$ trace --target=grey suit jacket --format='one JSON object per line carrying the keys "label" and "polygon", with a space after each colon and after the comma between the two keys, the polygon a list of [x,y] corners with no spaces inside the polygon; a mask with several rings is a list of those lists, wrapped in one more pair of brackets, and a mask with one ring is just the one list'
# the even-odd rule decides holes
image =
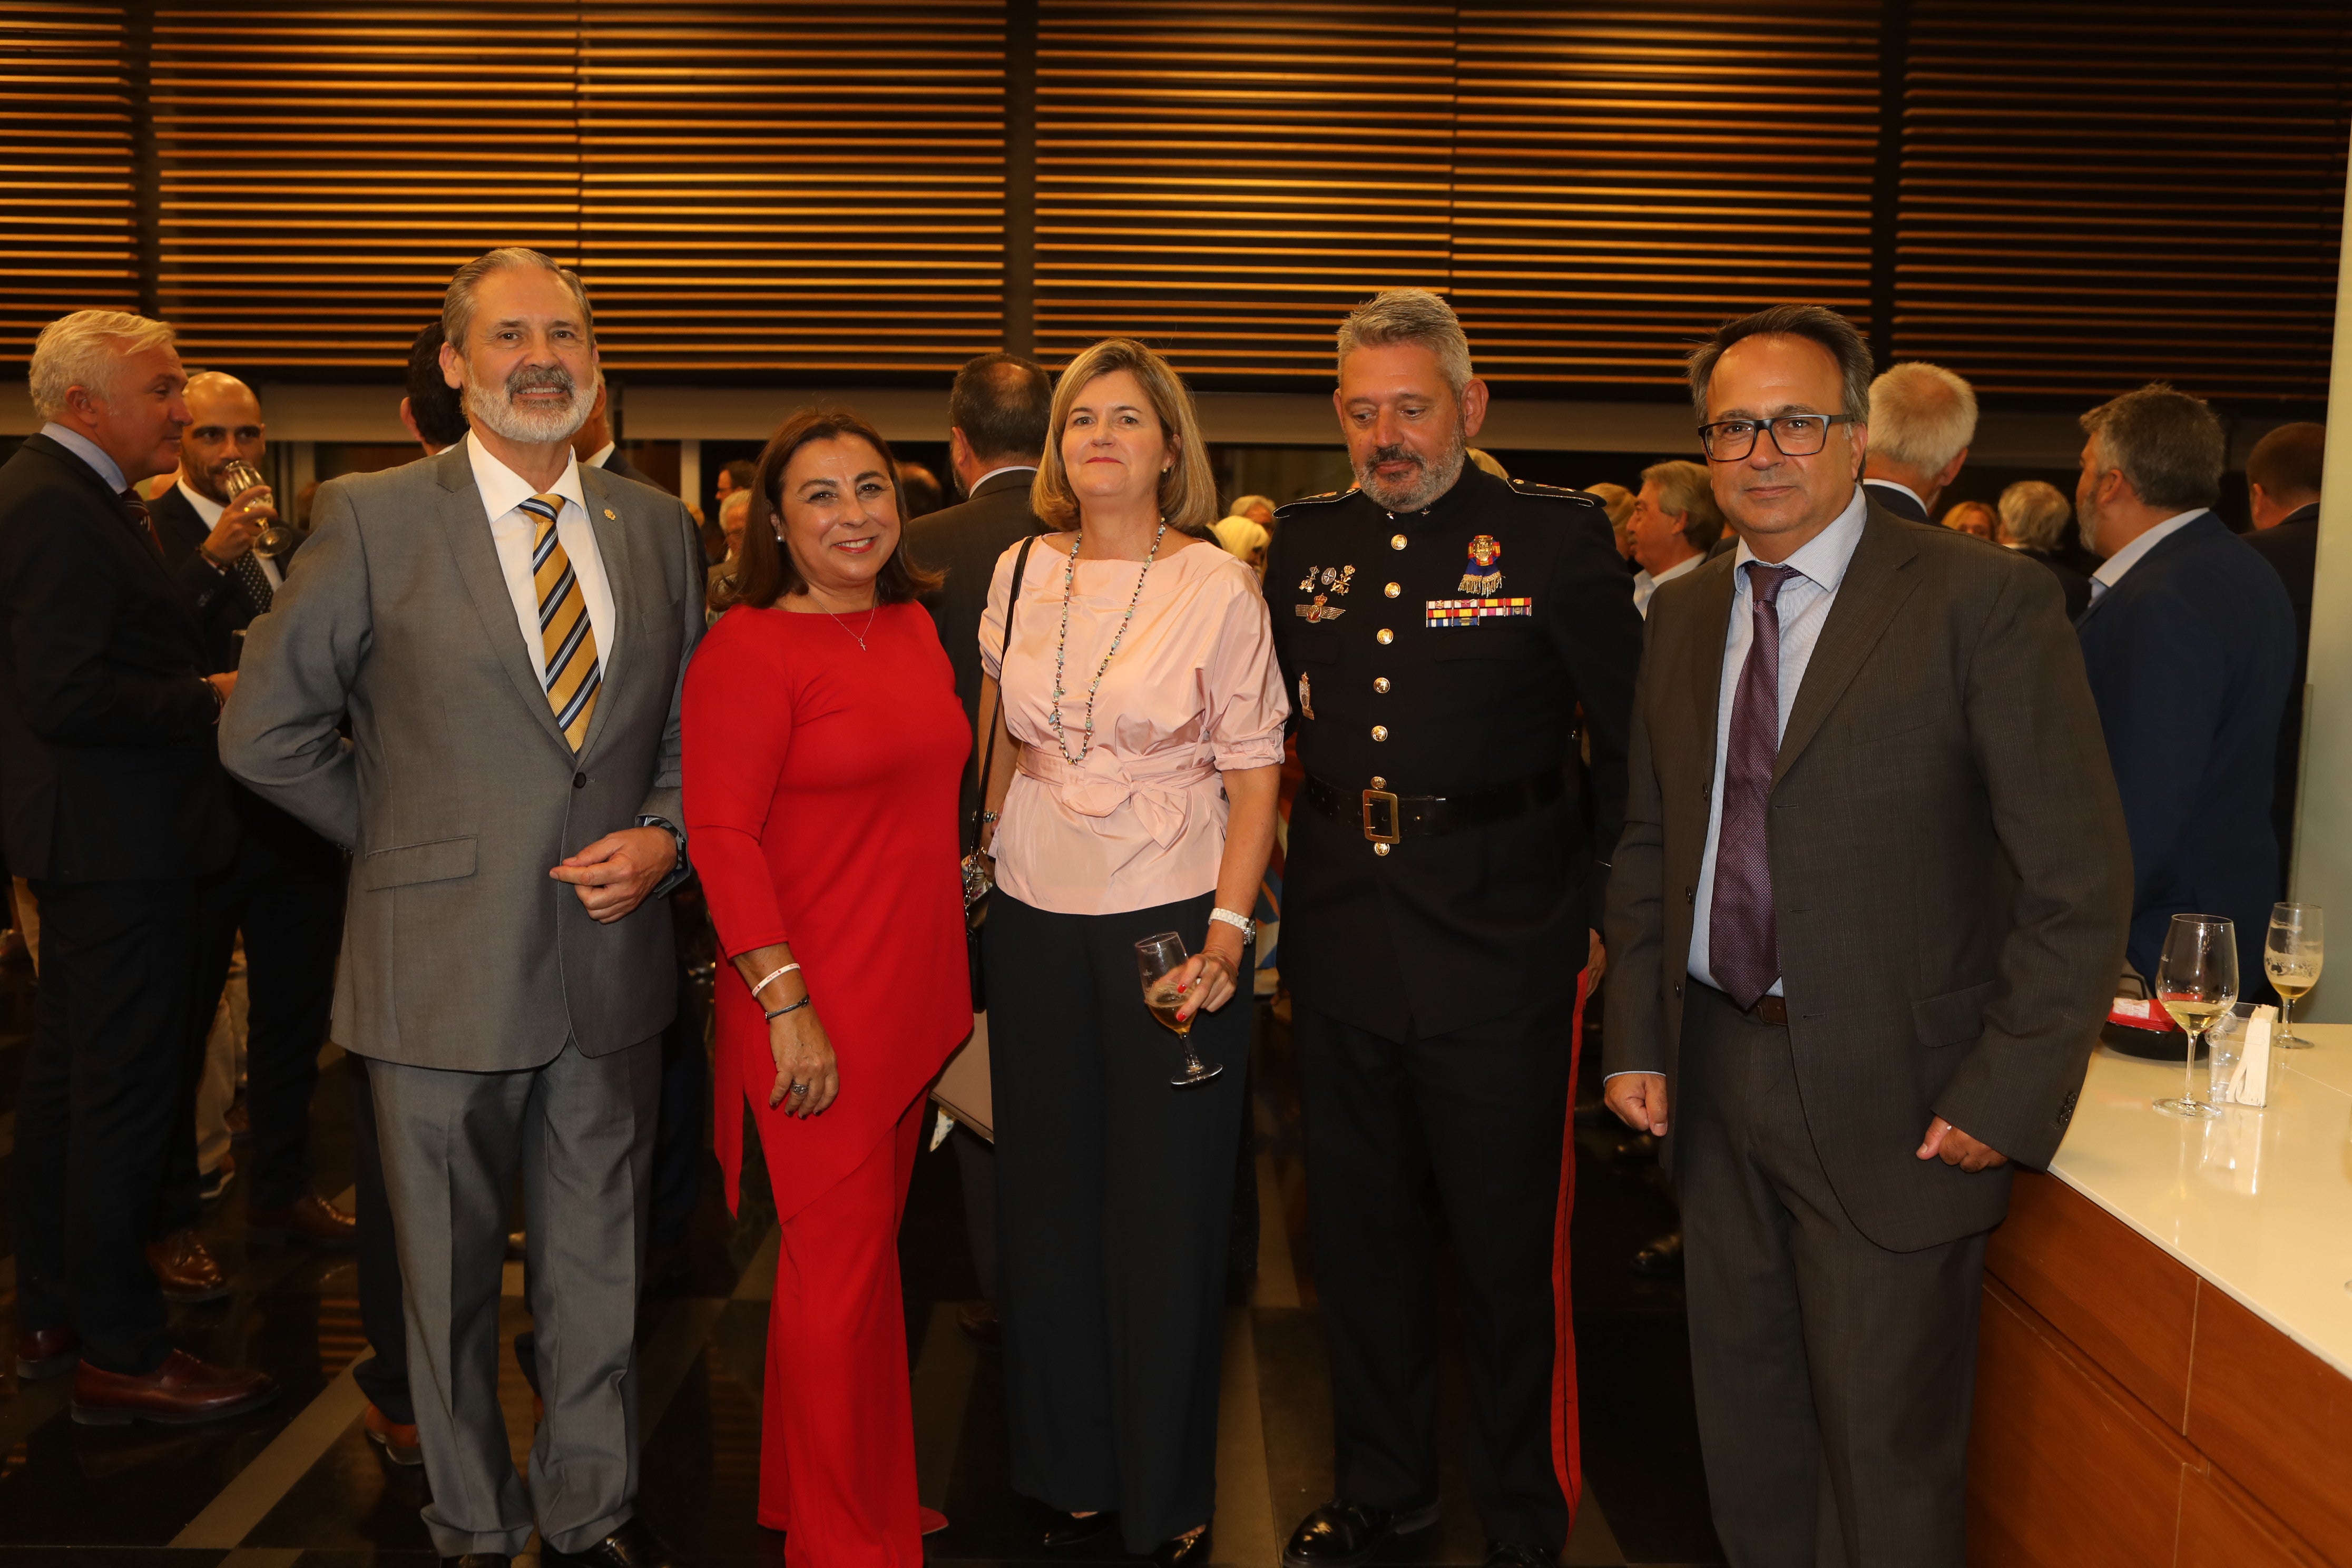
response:
{"label": "grey suit jacket", "polygon": [[[1990,1227],[2006,1212],[2007,1171],[1969,1174],[1913,1153],[1936,1114],[2021,1163],[2045,1164],[2061,1142],[2118,973],[2132,896],[2131,852],[2095,710],[2056,581],[2042,566],[1966,535],[1899,521],[1874,504],[1792,707],[1769,795],[1769,849],[1791,1042],[1810,1131],[1832,1184],[1860,1229],[1882,1247],[1916,1250]],[[1735,561],[1727,555],[1661,588],[1651,606],[1632,735],[1628,807],[1609,893],[1606,1069],[1665,1073],[1670,1113],[1694,1091],[1678,1076],[1683,1003],[1712,788],[1717,704]]]}
{"label": "grey suit jacket", "polygon": [[681,825],[679,710],[683,669],[703,626],[701,552],[688,516],[677,500],[584,466],[579,473],[619,626],[586,742],[575,758],[542,692],[537,651],[525,646],[465,448],[394,468],[322,485],[301,566],[249,630],[238,685],[219,727],[224,763],[253,789],[354,854],[334,1015],[335,1038],[353,1052],[409,1066],[503,1071],[543,1065],[572,1040],[593,1057],[657,1035],[675,1014],[675,964],[667,900],[652,898],[619,922],[597,924],[549,868],[593,841],[646,815]]}

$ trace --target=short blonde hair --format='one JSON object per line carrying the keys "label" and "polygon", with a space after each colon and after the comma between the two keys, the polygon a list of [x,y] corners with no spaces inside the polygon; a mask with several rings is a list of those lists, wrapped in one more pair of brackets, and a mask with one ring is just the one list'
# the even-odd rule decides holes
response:
{"label": "short blonde hair", "polygon": [[1609,481],[1600,481],[1582,487],[1584,492],[1601,500],[1612,528],[1622,536],[1635,501],[1635,495],[1624,486]]}
{"label": "short blonde hair", "polygon": [[173,327],[161,321],[121,311],[91,310],[71,313],[47,325],[37,338],[28,370],[29,390],[37,416],[47,423],[65,413],[68,392],[78,384],[104,400],[121,369],[121,361],[127,355],[176,347]]}
{"label": "short blonde hair", "polygon": [[2058,488],[2042,480],[2028,479],[2013,483],[2001,491],[1997,507],[2002,542],[2015,543],[2026,549],[2048,552],[2062,549],[2066,528],[2072,517],[2072,503]]}
{"label": "short blonde hair", "polygon": [[1925,474],[1938,474],[1974,442],[1979,408],[1972,386],[1956,373],[1927,362],[1908,362],[1893,366],[1871,383],[1868,410],[1869,445],[1874,453]]}
{"label": "short blonde hair", "polygon": [[1134,375],[1150,401],[1165,437],[1173,437],[1177,448],[1172,465],[1159,479],[1160,513],[1171,527],[1195,537],[1214,541],[1212,524],[1219,516],[1214,479],[1189,391],[1167,362],[1149,347],[1132,339],[1116,338],[1100,341],[1074,358],[1055,383],[1045,448],[1032,493],[1032,508],[1037,518],[1060,530],[1076,527],[1080,507],[1067,474],[1060,444],[1074,405],[1086,388],[1105,375],[1125,370]]}

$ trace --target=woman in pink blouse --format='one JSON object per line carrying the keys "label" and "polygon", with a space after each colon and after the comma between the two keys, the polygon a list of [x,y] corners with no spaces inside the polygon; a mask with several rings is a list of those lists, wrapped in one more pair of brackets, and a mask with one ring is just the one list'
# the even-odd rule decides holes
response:
{"label": "woman in pink blouse", "polygon": [[[1118,1529],[1128,1549],[1170,1567],[1209,1561],[1224,1282],[1237,1143],[1244,1121],[1251,1006],[1233,1002],[1250,967],[1251,909],[1271,849],[1287,700],[1272,649],[1267,611],[1251,569],[1213,542],[1214,485],[1188,393],[1165,362],[1139,342],[1111,339],[1081,354],[1060,377],[1033,507],[1061,528],[1000,559],[982,628],[983,743],[995,746],[987,802],[997,877],[985,947],[999,1176],[1000,1296],[1014,1487],[1058,1511],[1044,1544],[1067,1545]],[[1135,943],[1173,931],[1192,955],[1179,974],[1193,1046],[1204,1061],[1234,1069],[1182,1089],[1171,1086],[1181,1047],[1145,1007]]]}

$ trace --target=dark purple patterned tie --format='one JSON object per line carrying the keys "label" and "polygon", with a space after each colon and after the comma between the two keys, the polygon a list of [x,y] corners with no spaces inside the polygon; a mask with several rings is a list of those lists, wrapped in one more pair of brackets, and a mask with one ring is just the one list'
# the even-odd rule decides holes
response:
{"label": "dark purple patterned tie", "polygon": [[1780,744],[1779,679],[1780,638],[1777,597],[1796,569],[1751,562],[1746,565],[1751,595],[1752,637],[1736,690],[1724,763],[1724,790],[1710,907],[1709,965],[1717,984],[1744,1009],[1752,1007],[1780,976],[1780,963],[1768,848],[1767,803]]}

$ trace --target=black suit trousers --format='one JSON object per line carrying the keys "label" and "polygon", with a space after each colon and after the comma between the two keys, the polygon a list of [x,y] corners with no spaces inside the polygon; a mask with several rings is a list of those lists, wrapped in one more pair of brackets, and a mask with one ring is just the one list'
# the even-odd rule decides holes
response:
{"label": "black suit trousers", "polygon": [[40,983],[18,1113],[14,1215],[22,1330],[72,1326],[82,1341],[83,1357],[101,1370],[141,1375],[152,1372],[169,1353],[163,1298],[142,1251],[152,1234],[175,1120],[185,1127],[182,1094],[200,889],[194,879],[99,882],[35,881],[40,914]]}
{"label": "black suit trousers", "polygon": [[1434,1249],[1427,1205],[1433,1185],[1455,1266],[1468,1385],[1467,1479],[1487,1535],[1560,1551],[1570,1522],[1552,1460],[1550,1419],[1556,1322],[1552,1275],[1560,1165],[1574,1071],[1573,992],[1503,1020],[1444,1036],[1396,1040],[1341,1023],[1295,997],[1293,1029],[1305,1125],[1310,1237],[1331,1367],[1337,1496],[1399,1512],[1436,1503]]}
{"label": "black suit trousers", "polygon": [[309,1191],[312,1173],[309,1122],[318,1079],[318,1058],[329,1037],[336,963],[341,944],[344,877],[341,858],[320,841],[283,843],[277,835],[247,830],[230,868],[202,883],[187,1056],[183,1065],[184,1113],[178,1121],[157,1234],[164,1235],[197,1223],[201,1178],[196,1164],[194,1114],[208,1037],[241,931],[245,938],[248,990],[247,1108],[252,1131],[249,1202],[257,1210],[294,1205]]}
{"label": "black suit trousers", "polygon": [[1732,1568],[1814,1568],[1814,1564],[1879,1568],[1959,1568],[1964,1561],[1964,1487],[1986,1233],[1906,1253],[1873,1244],[1846,1215],[1818,1160],[1799,1092],[1790,1031],[1746,1017],[1724,994],[1692,982],[1684,1024],[1674,1161],[1684,1223],[1687,1310],[1700,1436],[1715,1524]]}

